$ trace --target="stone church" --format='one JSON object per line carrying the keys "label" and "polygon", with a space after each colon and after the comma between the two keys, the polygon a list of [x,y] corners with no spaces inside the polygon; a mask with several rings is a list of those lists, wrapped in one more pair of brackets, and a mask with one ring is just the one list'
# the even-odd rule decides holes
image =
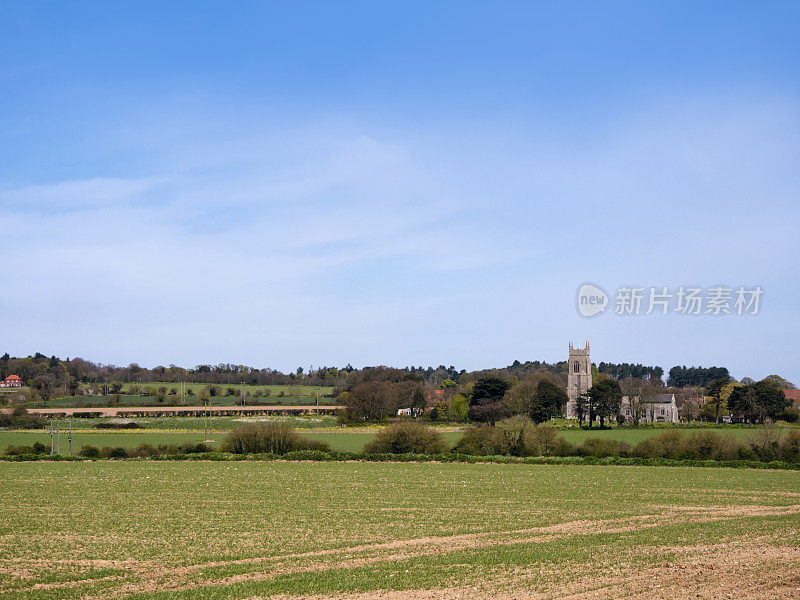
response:
{"label": "stone church", "polygon": [[569,347],[568,370],[567,389],[568,401],[566,407],[566,419],[578,419],[577,406],[577,401],[579,396],[586,393],[592,384],[590,353],[589,343],[587,342],[584,348],[574,348],[570,341]]}
{"label": "stone church", "polygon": [[[566,419],[578,419],[577,402],[579,396],[587,392],[592,385],[592,377],[589,342],[582,348],[575,348],[570,341],[569,348],[567,389],[568,401],[566,407]],[[645,422],[679,422],[678,411],[674,394],[658,394],[647,400],[647,406],[643,407],[641,420]],[[631,413],[629,400],[627,396],[623,396],[620,408],[620,413],[625,420],[633,420]]]}

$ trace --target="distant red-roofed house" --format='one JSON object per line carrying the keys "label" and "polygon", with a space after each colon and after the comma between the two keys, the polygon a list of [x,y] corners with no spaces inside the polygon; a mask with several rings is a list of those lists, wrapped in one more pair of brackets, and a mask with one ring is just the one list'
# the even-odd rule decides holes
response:
{"label": "distant red-roofed house", "polygon": [[445,399],[444,390],[436,389],[426,394],[426,410],[430,410],[440,401]]}
{"label": "distant red-roofed house", "polygon": [[788,390],[784,390],[785,396],[787,399],[791,400],[791,407],[796,409],[800,409],[800,390],[796,389],[792,389]]}
{"label": "distant red-roofed house", "polygon": [[22,387],[22,381],[20,377],[16,375],[10,375],[4,380],[0,382],[0,387]]}

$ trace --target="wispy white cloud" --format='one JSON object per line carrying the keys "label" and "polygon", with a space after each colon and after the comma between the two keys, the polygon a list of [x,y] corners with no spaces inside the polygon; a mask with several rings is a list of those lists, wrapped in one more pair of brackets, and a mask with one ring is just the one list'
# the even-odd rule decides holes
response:
{"label": "wispy white cloud", "polygon": [[142,202],[146,195],[164,183],[164,179],[158,176],[134,179],[98,177],[88,179],[33,185],[14,189],[0,190],[0,204],[8,209],[24,211],[61,210],[82,210],[130,202]]}
{"label": "wispy white cloud", "polygon": [[[0,255],[6,276],[22,284],[4,287],[0,300],[5,339],[26,351],[86,353],[85,347],[96,349],[95,359],[201,362],[227,360],[287,368],[302,362],[447,362],[475,368],[541,349],[533,340],[562,340],[571,329],[600,332],[604,325],[576,321],[570,302],[574,287],[590,277],[612,286],[632,279],[665,286],[682,277],[771,277],[791,270],[798,243],[792,233],[800,223],[794,199],[800,189],[795,167],[800,136],[796,111],[790,105],[752,102],[745,105],[722,102],[724,109],[700,104],[675,112],[656,105],[626,117],[602,134],[576,145],[549,138],[505,137],[477,129],[448,144],[422,128],[401,132],[360,126],[282,130],[227,131],[195,140],[158,138],[159,124],[150,124],[153,172],[138,178],[95,177],[0,190]],[[636,342],[656,353],[652,340],[690,325],[673,321]],[[624,351],[625,339],[607,347],[609,358]],[[774,278],[783,293],[798,291]]]}

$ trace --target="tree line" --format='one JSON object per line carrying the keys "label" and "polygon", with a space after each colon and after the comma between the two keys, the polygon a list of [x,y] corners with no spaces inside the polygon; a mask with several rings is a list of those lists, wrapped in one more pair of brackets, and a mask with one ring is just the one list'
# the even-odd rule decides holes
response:
{"label": "tree line", "polygon": [[706,368],[702,367],[673,366],[668,373],[667,386],[676,387],[696,386],[703,387],[716,380],[723,379],[730,379],[730,374],[727,368],[714,366]]}

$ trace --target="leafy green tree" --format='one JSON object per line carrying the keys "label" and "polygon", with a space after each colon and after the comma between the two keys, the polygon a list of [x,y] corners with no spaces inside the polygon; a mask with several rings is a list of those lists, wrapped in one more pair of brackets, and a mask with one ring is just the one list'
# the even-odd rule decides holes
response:
{"label": "leafy green tree", "polygon": [[430,418],[432,421],[443,420],[447,418],[448,408],[448,403],[444,400],[439,400],[433,408],[430,414]]}
{"label": "leafy green tree", "polygon": [[[795,385],[791,382],[780,376],[776,374],[772,374],[764,378],[762,381],[774,383],[779,389],[784,390],[788,390],[797,389]],[[744,380],[741,381],[745,384]]]}
{"label": "leafy green tree", "polygon": [[764,380],[743,386],[739,386],[733,389],[727,401],[729,409],[751,423],[762,422],[767,418],[774,419],[787,408],[790,403],[786,398],[784,391],[776,380],[764,379]]}
{"label": "leafy green tree", "polygon": [[[581,426],[585,418],[590,417],[591,413],[590,406],[590,400],[584,393],[576,398],[576,412],[579,422],[579,426]],[[591,417],[589,420],[591,426]]]}
{"label": "leafy green tree", "polygon": [[698,386],[705,386],[718,379],[723,379],[730,380],[730,375],[727,368],[721,367],[707,367],[709,368],[697,367],[676,366],[670,369],[668,378],[667,385],[673,387]]}
{"label": "leafy green tree", "polygon": [[622,397],[622,392],[619,383],[613,379],[602,379],[591,387],[586,394],[590,400],[590,427],[594,416],[600,417],[600,427],[603,427],[606,419],[618,418]]}
{"label": "leafy green tree", "polygon": [[55,386],[55,381],[49,376],[45,375],[41,375],[34,378],[31,382],[31,386],[41,397],[45,401],[51,400]]}
{"label": "leafy green tree", "polygon": [[457,394],[451,399],[447,414],[448,420],[456,422],[463,422],[468,419],[469,403],[466,397],[460,394]]}
{"label": "leafy green tree", "polygon": [[720,406],[722,402],[724,389],[728,384],[730,380],[728,376],[718,378],[706,385],[705,391],[706,395],[712,397],[712,403],[715,409],[715,415],[714,419],[716,423],[720,423]]}
{"label": "leafy green tree", "polygon": [[[396,413],[396,397],[389,382],[385,381],[368,381],[355,386],[344,400],[347,417],[350,421],[378,421]],[[344,394],[340,394],[339,399],[341,403]]]}
{"label": "leafy green tree", "polygon": [[198,399],[199,399],[202,405],[210,401],[211,394],[210,393],[210,387],[205,385],[200,391],[198,395]]}
{"label": "leafy green tree", "polygon": [[530,381],[526,380],[513,385],[506,393],[504,397],[504,403],[509,415],[529,414],[535,398],[538,384],[538,381]]}
{"label": "leafy green tree", "polygon": [[497,377],[484,377],[476,381],[472,391],[472,395],[470,399],[469,418],[473,420],[493,424],[506,415],[507,411],[503,398],[506,392],[511,386],[510,381]]}
{"label": "leafy green tree", "polygon": [[568,400],[567,394],[558,386],[548,379],[544,379],[539,382],[528,414],[535,423],[542,423],[561,413]]}

